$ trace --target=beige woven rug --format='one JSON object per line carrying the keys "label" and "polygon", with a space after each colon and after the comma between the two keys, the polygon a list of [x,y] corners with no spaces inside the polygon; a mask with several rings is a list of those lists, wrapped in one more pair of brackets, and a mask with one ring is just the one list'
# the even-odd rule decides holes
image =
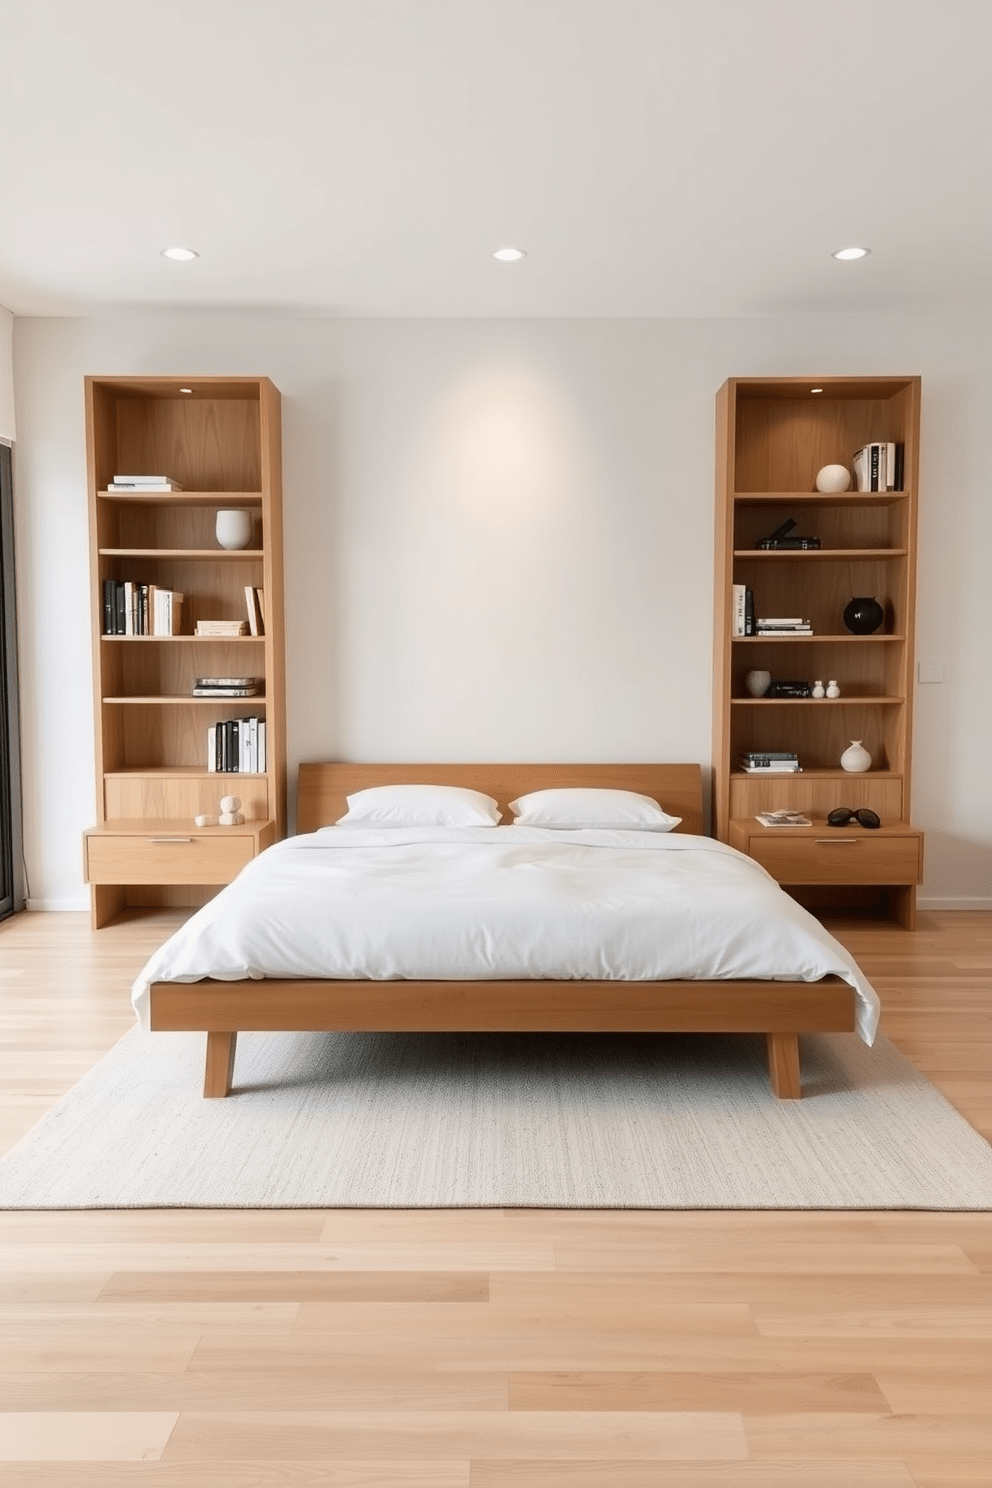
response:
{"label": "beige woven rug", "polygon": [[762,1037],[666,1035],[247,1034],[239,1038],[234,1095],[223,1102],[200,1099],[204,1037],[192,1034],[145,1034],[133,1029],[0,1164],[0,1208],[231,1207],[401,1207],[985,1209],[992,1207],[992,1149],[884,1039],[869,1051],[854,1035],[815,1036],[802,1041],[804,1096],[799,1102],[777,1102],[768,1089]]}

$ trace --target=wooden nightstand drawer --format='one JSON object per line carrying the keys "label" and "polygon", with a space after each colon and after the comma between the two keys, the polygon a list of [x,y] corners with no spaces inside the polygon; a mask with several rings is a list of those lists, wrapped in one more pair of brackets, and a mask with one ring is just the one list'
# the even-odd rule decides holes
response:
{"label": "wooden nightstand drawer", "polygon": [[922,876],[922,833],[901,825],[888,829],[828,828],[820,821],[809,828],[762,828],[755,823],[755,830],[735,822],[730,843],[754,858],[782,884],[822,884],[906,885],[920,883]]}
{"label": "wooden nightstand drawer", "polygon": [[85,834],[85,878],[92,884],[226,884],[274,838],[272,823],[245,823],[243,828],[191,829],[181,822],[141,823],[141,830],[116,830],[113,822]]}

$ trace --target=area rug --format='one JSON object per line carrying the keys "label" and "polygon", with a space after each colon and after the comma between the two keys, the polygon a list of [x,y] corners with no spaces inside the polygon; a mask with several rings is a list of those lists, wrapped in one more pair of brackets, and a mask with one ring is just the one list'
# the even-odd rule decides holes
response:
{"label": "area rug", "polygon": [[782,1103],[769,1092],[763,1037],[643,1034],[250,1034],[239,1037],[234,1094],[226,1100],[202,1100],[203,1034],[143,1034],[134,1029],[89,1072],[0,1165],[0,1206],[10,1208],[250,1207],[467,1207],[767,1209],[983,1209],[992,1207],[992,1149],[884,1039],[870,1050],[851,1034],[802,1039],[804,1098]]}

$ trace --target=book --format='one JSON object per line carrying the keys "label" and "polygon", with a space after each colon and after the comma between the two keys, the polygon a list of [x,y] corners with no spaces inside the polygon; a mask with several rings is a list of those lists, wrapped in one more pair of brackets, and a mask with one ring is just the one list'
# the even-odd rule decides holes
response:
{"label": "book", "polygon": [[742,759],[751,762],[756,762],[774,760],[787,760],[798,761],[798,753],[793,751],[746,751],[741,754]]}
{"label": "book", "polygon": [[216,758],[216,739],[217,725],[212,725],[208,728],[207,735],[207,770],[210,774],[216,772],[217,765]]}
{"label": "book", "polygon": [[793,627],[777,628],[759,627],[755,634],[762,636],[786,637],[800,635],[813,635],[812,626],[804,626],[802,627]]}
{"label": "book", "polygon": [[260,625],[260,634],[265,634],[265,628],[264,591],[260,586],[255,591],[258,606]]}
{"label": "book", "polygon": [[734,583],[732,589],[731,636],[743,636],[745,632],[745,585]]}
{"label": "book", "polygon": [[115,474],[112,482],[108,484],[107,490],[112,491],[144,490],[183,491],[182,485],[170,477],[162,475],[143,475]]}
{"label": "book", "polygon": [[212,621],[198,620],[196,626],[195,634],[204,636],[225,637],[233,637],[248,634],[248,621]]}
{"label": "book", "polygon": [[257,687],[235,687],[231,688],[215,687],[193,687],[192,696],[197,697],[252,697],[259,696],[261,689]]}
{"label": "book", "polygon": [[745,589],[745,607],[744,634],[748,636],[756,634],[754,599],[753,592],[749,587]]}
{"label": "book", "polygon": [[245,593],[249,630],[251,635],[256,636],[261,633],[260,620],[256,589],[250,585],[245,585]]}
{"label": "book", "polygon": [[800,811],[781,809],[782,810],[764,811],[756,813],[755,819],[767,827],[789,826],[812,826],[811,819]]}
{"label": "book", "polygon": [[788,627],[809,626],[811,622],[808,618],[796,617],[781,618],[777,617],[760,617],[756,622],[759,627],[767,626],[784,628]]}
{"label": "book", "polygon": [[795,763],[778,761],[765,764],[752,764],[742,763],[740,767],[742,772],[768,775],[777,774],[802,773],[801,767]]}

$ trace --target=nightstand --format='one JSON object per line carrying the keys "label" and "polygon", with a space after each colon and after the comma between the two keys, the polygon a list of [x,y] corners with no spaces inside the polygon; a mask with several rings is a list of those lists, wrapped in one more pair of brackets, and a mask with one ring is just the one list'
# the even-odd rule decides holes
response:
{"label": "nightstand", "polygon": [[191,820],[113,819],[84,832],[84,877],[92,887],[92,929],[101,929],[126,906],[128,885],[225,885],[234,879],[242,867],[275,841],[276,823],[272,820],[247,820],[241,825],[229,827],[197,827]]}
{"label": "nightstand", "polygon": [[854,824],[841,828],[828,827],[824,819],[813,819],[811,827],[766,827],[754,819],[736,818],[729,822],[728,844],[754,858],[784,887],[815,886],[865,886],[885,888],[891,916],[905,929],[915,928],[916,886],[922,881],[923,859],[923,831],[901,821],[870,830]]}

